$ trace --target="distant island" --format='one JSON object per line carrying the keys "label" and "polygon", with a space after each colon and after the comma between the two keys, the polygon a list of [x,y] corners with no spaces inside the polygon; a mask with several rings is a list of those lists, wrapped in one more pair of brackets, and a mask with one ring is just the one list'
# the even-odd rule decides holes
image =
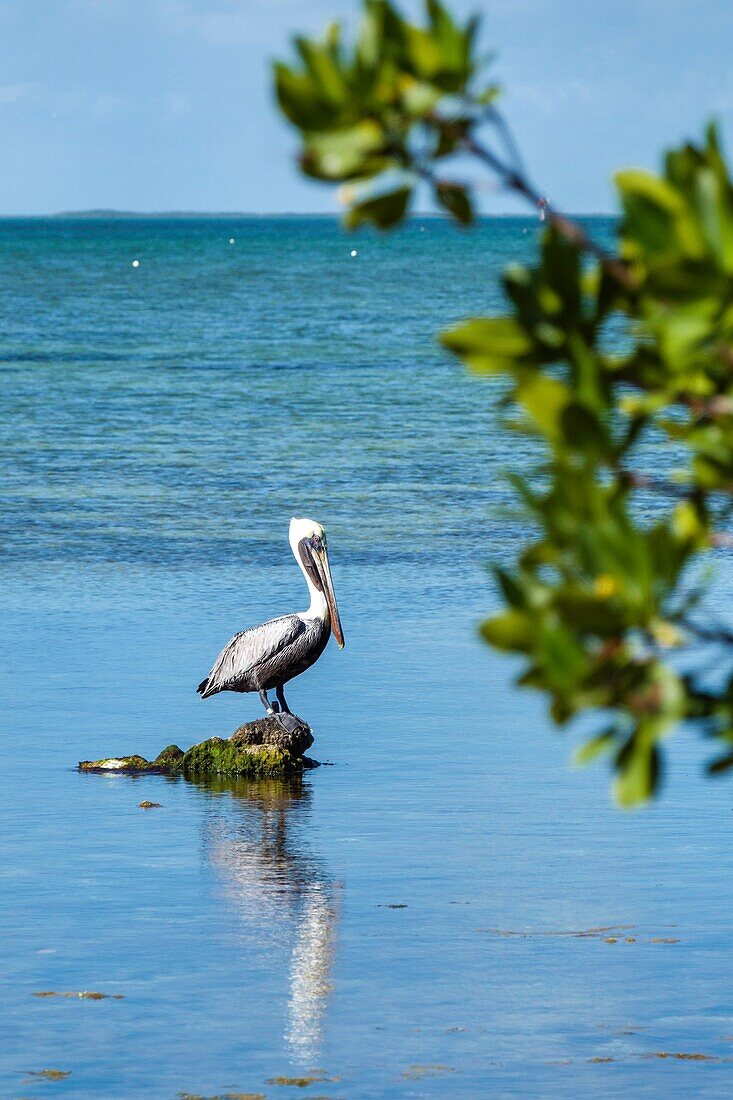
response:
{"label": "distant island", "polygon": [[[321,219],[340,220],[341,211],[301,212],[254,212],[232,211],[213,212],[197,211],[162,211],[146,212],[98,208],[87,210],[55,212],[51,214],[0,214],[0,220],[131,220],[242,220],[265,219]],[[489,221],[497,219],[506,219],[526,222],[537,221],[536,214],[520,212],[483,212],[478,215],[478,221]],[[445,220],[446,215],[438,211],[414,211],[407,220]],[[596,212],[573,215],[583,220],[618,218],[618,214]]]}
{"label": "distant island", "polygon": [[307,214],[291,213],[265,213],[232,211],[213,212],[183,211],[142,212],[99,208],[88,210],[59,212],[46,216],[56,219],[122,220],[157,219],[248,219],[266,217],[338,217],[337,213],[332,214],[327,212]]}

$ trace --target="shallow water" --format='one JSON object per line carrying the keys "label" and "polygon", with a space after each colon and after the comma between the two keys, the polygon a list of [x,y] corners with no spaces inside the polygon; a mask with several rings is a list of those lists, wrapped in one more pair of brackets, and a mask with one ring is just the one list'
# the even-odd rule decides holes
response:
{"label": "shallow water", "polygon": [[[500,303],[497,275],[511,257],[532,255],[537,227],[517,219],[483,224],[469,235],[428,219],[389,238],[346,237],[326,219],[113,222],[19,221],[0,223],[1,351],[3,377],[0,596],[2,603],[2,888],[0,1096],[100,1097],[254,1094],[345,1097],[604,1096],[729,1096],[733,1086],[732,942],[729,873],[731,786],[701,780],[702,746],[678,739],[662,800],[649,812],[624,816],[610,807],[604,770],[576,773],[566,766],[572,742],[550,729],[538,698],[511,689],[512,664],[479,645],[473,627],[493,601],[482,563],[509,554],[523,529],[500,477],[504,467],[527,465],[527,446],[498,428],[496,384],[472,379],[439,352],[432,336],[447,321]],[[157,777],[79,775],[76,760],[222,736],[259,711],[256,700],[231,695],[200,703],[194,688],[233,630],[303,604],[307,594],[287,548],[287,519],[300,512],[326,522],[348,648],[332,648],[288,693],[316,730],[315,756],[330,763],[293,784],[194,784]],[[38,992],[102,991],[109,999],[35,997]],[[56,1081],[28,1075],[50,1067],[70,1074]],[[285,1078],[321,1077],[301,1092]]]}

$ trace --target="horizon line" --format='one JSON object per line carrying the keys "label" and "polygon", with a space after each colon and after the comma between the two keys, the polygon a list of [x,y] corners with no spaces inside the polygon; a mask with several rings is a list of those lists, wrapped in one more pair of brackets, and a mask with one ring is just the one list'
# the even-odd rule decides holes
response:
{"label": "horizon line", "polygon": [[[77,210],[69,210],[50,213],[0,213],[0,220],[27,220],[72,219],[102,220],[112,218],[133,220],[138,219],[185,219],[206,218],[217,219],[310,218],[320,218],[338,221],[342,215],[331,211],[284,211],[276,212],[189,210],[153,210],[139,211],[102,207]],[[538,220],[534,212],[501,211],[493,213],[477,213],[476,221],[489,220],[496,218],[512,218]],[[415,211],[407,216],[406,220],[425,219],[448,220],[448,215],[437,211]],[[577,213],[566,213],[566,216],[577,218],[605,218],[618,216],[618,212],[593,211]]]}

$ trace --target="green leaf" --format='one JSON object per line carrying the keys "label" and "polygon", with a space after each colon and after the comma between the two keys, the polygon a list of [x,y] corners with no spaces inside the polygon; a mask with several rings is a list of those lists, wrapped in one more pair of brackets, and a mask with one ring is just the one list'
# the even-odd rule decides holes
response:
{"label": "green leaf", "polygon": [[588,453],[593,457],[605,451],[606,439],[605,429],[597,417],[585,405],[572,401],[563,408],[561,415],[560,425],[563,436],[568,445],[579,451]]}
{"label": "green leaf", "polygon": [[722,271],[729,275],[733,274],[733,206],[728,188],[723,185],[718,175],[712,169],[704,168],[698,172],[696,179],[697,202],[705,240]]}
{"label": "green leaf", "polygon": [[543,246],[543,281],[555,296],[558,304],[557,312],[561,312],[566,326],[571,328],[580,319],[581,303],[581,283],[580,250],[577,244],[568,241],[562,237],[556,228],[552,227],[546,231]]}
{"label": "green leaf", "polygon": [[296,48],[304,62],[310,76],[324,98],[339,107],[346,103],[349,91],[342,74],[332,55],[327,48],[320,46],[301,36],[296,36],[295,41]]}
{"label": "green leaf", "polygon": [[411,80],[403,87],[401,95],[402,101],[408,114],[416,118],[423,118],[431,113],[435,108],[442,96],[441,90],[430,84],[416,80]]}
{"label": "green leaf", "polygon": [[565,383],[547,375],[532,373],[522,378],[517,388],[517,399],[525,408],[539,428],[550,437],[559,435],[561,418],[570,401],[570,391]]}
{"label": "green leaf", "polygon": [[624,809],[634,808],[648,801],[656,792],[661,776],[661,759],[657,745],[644,732],[642,726],[623,746],[617,758],[616,764],[618,773],[614,785],[614,793],[619,805]]}
{"label": "green leaf", "polygon": [[683,211],[683,202],[681,197],[674,187],[659,177],[641,170],[623,170],[616,173],[614,177],[616,185],[619,189],[624,200],[631,197],[640,199],[664,212],[668,216],[675,216]]}
{"label": "green leaf", "polygon": [[469,42],[466,35],[456,23],[445,7],[437,0],[427,0],[426,5],[432,36],[440,51],[441,57],[441,68],[453,73],[463,72],[466,68]]}
{"label": "green leaf", "polygon": [[532,343],[527,334],[515,319],[510,317],[476,318],[465,321],[446,330],[440,335],[441,343],[449,350],[465,359],[476,370],[488,372],[502,372],[510,369],[515,365],[513,360],[525,357],[532,349]]}
{"label": "green leaf", "polygon": [[[546,675],[548,690],[564,696],[579,689],[588,671],[588,659],[581,643],[573,630],[560,623],[555,624],[544,622],[534,622],[534,635],[538,661]],[[570,711],[566,710],[562,720],[570,715]]]}
{"label": "green leaf", "polygon": [[721,756],[710,762],[707,766],[707,772],[711,775],[721,774],[730,770],[733,768],[733,750]]}
{"label": "green leaf", "polygon": [[323,98],[310,75],[299,73],[280,63],[274,65],[276,95],[281,109],[288,119],[299,128],[309,131],[325,128],[334,118],[333,110]]}
{"label": "green leaf", "polygon": [[609,601],[580,591],[567,588],[559,590],[554,599],[553,604],[566,622],[579,632],[594,634],[600,637],[618,637],[631,625],[625,616],[623,607]]}
{"label": "green leaf", "polygon": [[529,616],[516,610],[509,610],[485,621],[480,628],[483,638],[490,644],[499,649],[513,651],[513,650],[526,651],[530,648],[535,636],[535,631],[532,620]]}
{"label": "green leaf", "polygon": [[466,188],[456,184],[448,183],[438,183],[435,188],[435,194],[437,202],[462,224],[470,224],[474,217],[470,199]]}
{"label": "green leaf", "polygon": [[[308,160],[309,174],[317,174],[319,178],[338,180],[352,179],[356,176],[366,177],[368,168],[374,154],[382,150],[384,142],[384,134],[379,125],[371,120],[365,120],[347,129],[309,135],[305,143],[305,156]],[[378,159],[375,164],[375,171],[384,170],[385,161]]]}
{"label": "green leaf", "polygon": [[356,204],[345,215],[344,221],[347,227],[353,229],[363,224],[370,223],[381,229],[391,228],[404,218],[412,193],[412,187],[403,186],[394,190],[373,198],[367,199]]}
{"label": "green leaf", "polygon": [[678,192],[666,181],[641,171],[617,172],[615,179],[620,192],[625,213],[625,219],[622,229],[625,253],[631,258],[657,254],[664,255],[673,255],[679,251],[678,226],[684,214],[684,204]]}
{"label": "green leaf", "polygon": [[437,35],[453,36],[457,32],[457,28],[446,8],[437,0],[426,0],[426,8],[432,29]]}
{"label": "green leaf", "polygon": [[508,571],[498,566],[493,566],[492,570],[501,590],[503,597],[510,606],[516,609],[524,609],[526,602],[526,598],[524,590],[518,582],[512,577]]}
{"label": "green leaf", "polygon": [[611,729],[591,739],[577,748],[573,754],[573,762],[575,766],[582,767],[591,763],[599,757],[611,751],[615,745],[617,737],[616,731]]}
{"label": "green leaf", "polygon": [[404,27],[405,41],[410,63],[410,69],[420,78],[428,82],[437,81],[442,63],[442,56],[440,48],[434,37],[422,29],[406,23]]}

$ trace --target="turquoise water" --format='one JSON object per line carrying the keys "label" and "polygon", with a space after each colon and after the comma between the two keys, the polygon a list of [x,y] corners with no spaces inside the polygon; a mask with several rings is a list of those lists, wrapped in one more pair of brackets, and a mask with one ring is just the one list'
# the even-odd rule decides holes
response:
{"label": "turquoise water", "polygon": [[[3,1097],[267,1096],[404,1097],[728,1096],[733,1090],[733,972],[729,872],[731,786],[701,780],[704,746],[677,738],[662,801],[643,815],[625,816],[610,807],[604,770],[576,773],[566,766],[573,742],[550,729],[540,699],[512,689],[513,664],[478,644],[474,626],[494,600],[483,563],[511,555],[525,524],[513,511],[501,472],[531,462],[529,445],[498,426],[498,383],[472,379],[437,349],[435,331],[468,312],[499,307],[498,273],[509,260],[533,255],[536,223],[507,218],[461,234],[439,221],[414,222],[392,237],[347,236],[326,219],[0,221],[2,409],[0,416],[0,554],[2,741],[0,812],[3,821],[0,1092]],[[329,763],[295,784],[196,785],[157,777],[79,775],[78,760],[225,735],[260,711],[255,698],[222,695],[202,704],[193,690],[234,630],[305,605],[307,594],[286,542],[290,515],[309,514],[326,524],[347,649],[330,646],[317,666],[291,685],[290,702],[316,729],[315,757]],[[37,998],[33,993],[91,991],[109,999]],[[316,1072],[308,1088],[276,1083]],[[50,1067],[70,1075],[55,1081],[32,1075]]]}

